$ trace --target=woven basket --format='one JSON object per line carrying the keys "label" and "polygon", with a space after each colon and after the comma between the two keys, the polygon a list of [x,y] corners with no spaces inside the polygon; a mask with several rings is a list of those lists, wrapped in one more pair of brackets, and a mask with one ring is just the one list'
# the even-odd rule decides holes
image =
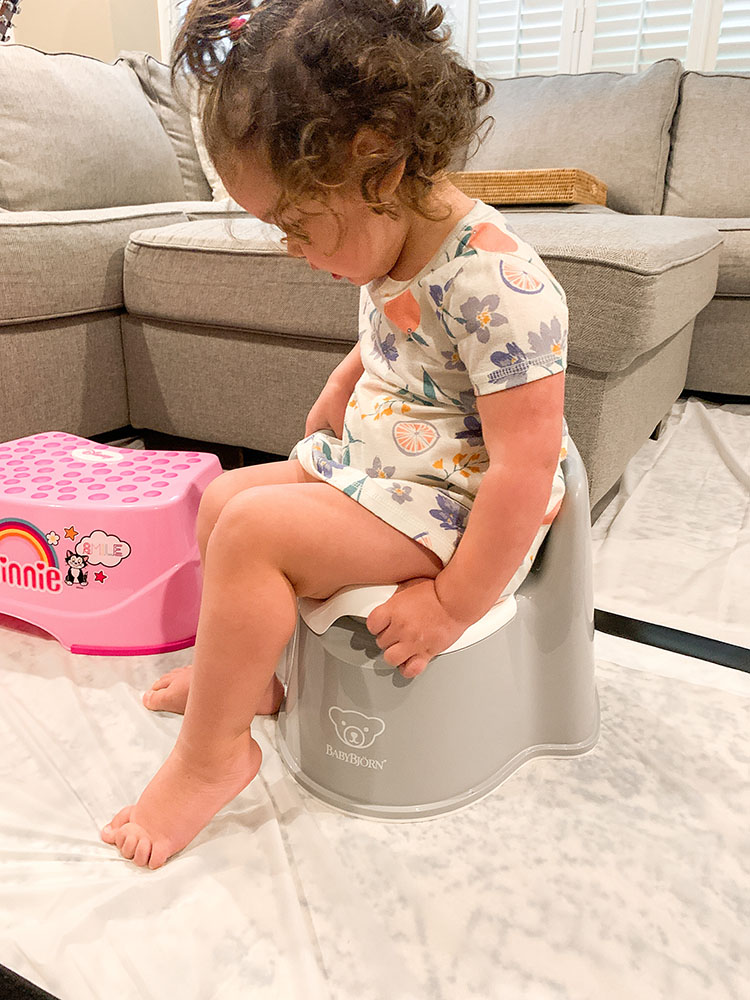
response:
{"label": "woven basket", "polygon": [[495,205],[503,204],[582,203],[606,205],[607,186],[596,177],[580,169],[561,168],[512,171],[455,172],[448,175],[453,184],[470,197],[478,198],[488,204]]}

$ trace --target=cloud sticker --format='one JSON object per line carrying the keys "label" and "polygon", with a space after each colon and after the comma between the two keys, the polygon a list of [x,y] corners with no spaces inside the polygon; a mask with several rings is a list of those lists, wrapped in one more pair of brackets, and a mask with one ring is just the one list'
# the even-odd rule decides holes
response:
{"label": "cloud sticker", "polygon": [[76,546],[76,554],[88,556],[89,565],[103,565],[111,568],[116,566],[131,554],[131,545],[115,536],[107,534],[99,529],[79,541]]}

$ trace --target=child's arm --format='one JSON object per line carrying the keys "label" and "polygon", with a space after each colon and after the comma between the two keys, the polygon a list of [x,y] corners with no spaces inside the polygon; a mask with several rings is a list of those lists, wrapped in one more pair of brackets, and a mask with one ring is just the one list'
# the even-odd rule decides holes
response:
{"label": "child's arm", "polygon": [[364,369],[361,359],[361,343],[357,342],[353,349],[331,373],[323,389],[307,415],[305,426],[305,437],[318,430],[330,427],[339,439],[342,437],[345,411],[352,392]]}
{"label": "child's arm", "polygon": [[477,397],[477,405],[490,464],[479,487],[463,536],[451,559],[435,579],[435,591],[440,602],[454,617],[475,622],[489,610],[512,578],[530,547],[544,517],[561,448],[564,393],[564,371],[526,384]]}
{"label": "child's arm", "polygon": [[342,391],[346,391],[347,398],[351,393],[355,385],[365,370],[361,358],[361,346],[359,340],[350,352],[330,374],[327,383],[335,383],[341,386]]}

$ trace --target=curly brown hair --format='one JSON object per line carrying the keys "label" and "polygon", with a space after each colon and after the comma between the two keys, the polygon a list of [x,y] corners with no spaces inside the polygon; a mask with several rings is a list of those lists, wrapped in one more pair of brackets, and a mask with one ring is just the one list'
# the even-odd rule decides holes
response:
{"label": "curly brown hair", "polygon": [[[229,178],[247,150],[263,148],[282,191],[274,216],[289,233],[297,227],[285,221],[285,211],[306,198],[325,203],[327,192],[354,180],[371,210],[397,217],[398,201],[380,199],[381,182],[404,159],[405,170],[396,195],[407,205],[430,219],[425,202],[435,182],[473,139],[480,143],[479,129],[494,120],[489,116],[479,121],[478,109],[492,97],[492,85],[469,69],[449,46],[450,36],[441,6],[414,0],[193,0],[173,45],[172,82],[183,60],[197,82],[202,131],[207,151],[222,177]],[[365,166],[353,177],[350,159],[351,141],[363,125],[389,138],[389,151],[368,154]],[[247,23],[232,32],[234,40],[227,51],[230,18],[244,15]]]}

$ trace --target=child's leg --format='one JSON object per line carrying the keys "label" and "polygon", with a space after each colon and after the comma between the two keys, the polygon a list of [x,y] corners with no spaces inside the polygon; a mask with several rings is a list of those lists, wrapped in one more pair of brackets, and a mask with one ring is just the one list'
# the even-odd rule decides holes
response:
{"label": "child's leg", "polygon": [[192,682],[183,725],[172,753],[134,806],[121,810],[102,835],[106,842],[116,844],[125,858],[155,868],[189,843],[221,807],[237,795],[257,773],[261,754],[248,729],[282,652],[296,627],[297,596],[326,598],[345,585],[394,583],[417,577],[435,577],[442,567],[441,559],[333,487],[319,482],[260,487],[242,492],[226,504],[208,541]]}
{"label": "child's leg", "polygon": [[[308,474],[296,459],[292,459],[230,470],[223,473],[210,483],[202,496],[197,519],[196,532],[202,568],[205,567],[205,554],[210,535],[220,514],[227,502],[239,493],[257,486],[289,484],[299,482],[320,482],[317,478]],[[153,711],[164,711],[180,714],[184,714],[192,675],[192,665],[176,668],[161,676],[143,696],[143,705]],[[257,714],[274,714],[278,709],[283,696],[283,687],[274,674],[258,706]]]}

